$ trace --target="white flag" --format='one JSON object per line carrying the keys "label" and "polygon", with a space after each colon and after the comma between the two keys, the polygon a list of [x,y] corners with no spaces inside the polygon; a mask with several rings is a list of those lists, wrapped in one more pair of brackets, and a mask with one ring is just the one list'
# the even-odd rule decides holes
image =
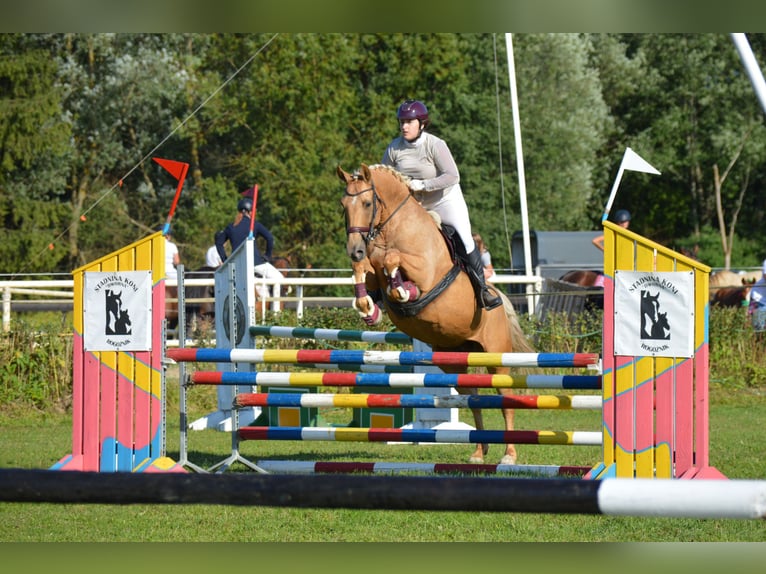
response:
{"label": "white flag", "polygon": [[627,147],[624,156],[622,165],[623,169],[648,173],[653,174],[660,175],[660,172],[642,158],[629,147]]}

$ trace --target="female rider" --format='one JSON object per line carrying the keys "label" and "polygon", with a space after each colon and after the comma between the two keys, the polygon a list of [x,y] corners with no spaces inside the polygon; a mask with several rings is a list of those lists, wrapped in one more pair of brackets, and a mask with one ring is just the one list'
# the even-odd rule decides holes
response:
{"label": "female rider", "polygon": [[436,212],[443,222],[455,228],[465,247],[468,271],[475,289],[479,305],[489,310],[502,305],[501,298],[486,285],[481,255],[473,240],[468,210],[460,185],[458,168],[445,141],[426,131],[429,121],[428,110],[422,102],[415,100],[407,100],[399,106],[397,114],[401,135],[392,140],[385,151],[382,162],[413,179],[409,185],[416,199],[428,210]]}

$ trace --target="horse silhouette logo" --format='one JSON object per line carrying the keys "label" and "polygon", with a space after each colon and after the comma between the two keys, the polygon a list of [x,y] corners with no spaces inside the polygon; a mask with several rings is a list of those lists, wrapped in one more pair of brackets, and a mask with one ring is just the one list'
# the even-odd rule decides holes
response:
{"label": "horse silhouette logo", "polygon": [[117,291],[106,288],[105,295],[106,318],[105,335],[129,335],[133,332],[131,328],[132,324],[127,309],[123,308],[122,295],[122,291]]}
{"label": "horse silhouette logo", "polygon": [[641,292],[641,324],[640,335],[641,339],[662,340],[670,340],[670,325],[667,316],[667,312],[664,313],[660,312],[659,292],[653,295],[647,290]]}

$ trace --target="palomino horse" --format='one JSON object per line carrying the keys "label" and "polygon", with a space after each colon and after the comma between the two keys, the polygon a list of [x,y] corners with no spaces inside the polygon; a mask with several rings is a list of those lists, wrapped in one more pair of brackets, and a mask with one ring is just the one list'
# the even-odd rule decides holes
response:
{"label": "palomino horse", "polygon": [[[358,173],[350,174],[337,167],[337,174],[346,187],[341,203],[345,211],[348,238],[347,251],[352,263],[356,294],[354,305],[369,325],[375,324],[380,311],[367,292],[385,288],[387,296],[382,297],[392,323],[403,332],[430,345],[434,351],[491,352],[529,352],[533,349],[526,341],[511,303],[501,292],[503,307],[488,311],[477,306],[473,287],[469,278],[456,261],[435,220],[413,197],[408,187],[408,179],[391,168],[382,165],[368,166],[363,164]],[[469,461],[480,463],[489,449],[487,444],[478,445]],[[502,464],[514,464],[516,460],[515,446],[508,443]],[[506,430],[513,430],[513,409],[503,410]],[[476,427],[481,431],[484,427],[481,410],[472,409]],[[508,374],[511,370],[506,367],[487,368],[491,373]],[[465,367],[445,366],[443,370],[454,373],[466,372]],[[459,388],[460,394],[476,394],[478,390]],[[510,389],[502,389],[499,393],[510,394]]]}

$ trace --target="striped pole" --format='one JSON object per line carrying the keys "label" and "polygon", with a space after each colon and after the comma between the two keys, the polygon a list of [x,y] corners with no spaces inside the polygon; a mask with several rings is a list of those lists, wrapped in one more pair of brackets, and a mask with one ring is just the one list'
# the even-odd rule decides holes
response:
{"label": "striped pole", "polygon": [[404,333],[398,332],[389,332],[367,331],[332,329],[308,328],[280,326],[274,326],[256,325],[249,328],[252,336],[269,336],[274,337],[340,341],[397,344],[412,344],[412,338]]}
{"label": "striped pole", "polygon": [[544,368],[549,367],[586,367],[598,364],[598,354],[574,353],[502,353],[456,352],[373,351],[351,350],[276,350],[246,349],[176,348],[167,350],[167,356],[176,361],[186,362],[243,363],[271,363],[292,364],[315,363],[348,363],[390,365],[435,366]]}
{"label": "striped pole", "polygon": [[519,444],[600,446],[602,442],[601,432],[593,431],[530,431],[516,430],[512,431],[411,429],[385,428],[310,427],[280,427],[248,426],[238,429],[238,437],[243,440],[288,440],[311,441],[389,442],[434,443],[449,443],[470,444],[477,443],[500,444]]}
{"label": "striped pole", "polygon": [[597,410],[601,408],[601,397],[594,395],[561,396],[551,395],[527,395],[521,396],[499,395],[443,395],[358,394],[298,393],[243,393],[236,396],[235,405],[240,408],[254,406],[267,407],[340,408],[470,408],[493,409],[572,409]]}
{"label": "striped pole", "polygon": [[421,373],[316,373],[312,372],[302,373],[207,371],[197,371],[191,374],[190,380],[195,384],[279,386],[318,386],[416,388],[424,387],[503,388],[566,389],[593,390],[601,390],[601,376],[581,375],[516,375]]}

